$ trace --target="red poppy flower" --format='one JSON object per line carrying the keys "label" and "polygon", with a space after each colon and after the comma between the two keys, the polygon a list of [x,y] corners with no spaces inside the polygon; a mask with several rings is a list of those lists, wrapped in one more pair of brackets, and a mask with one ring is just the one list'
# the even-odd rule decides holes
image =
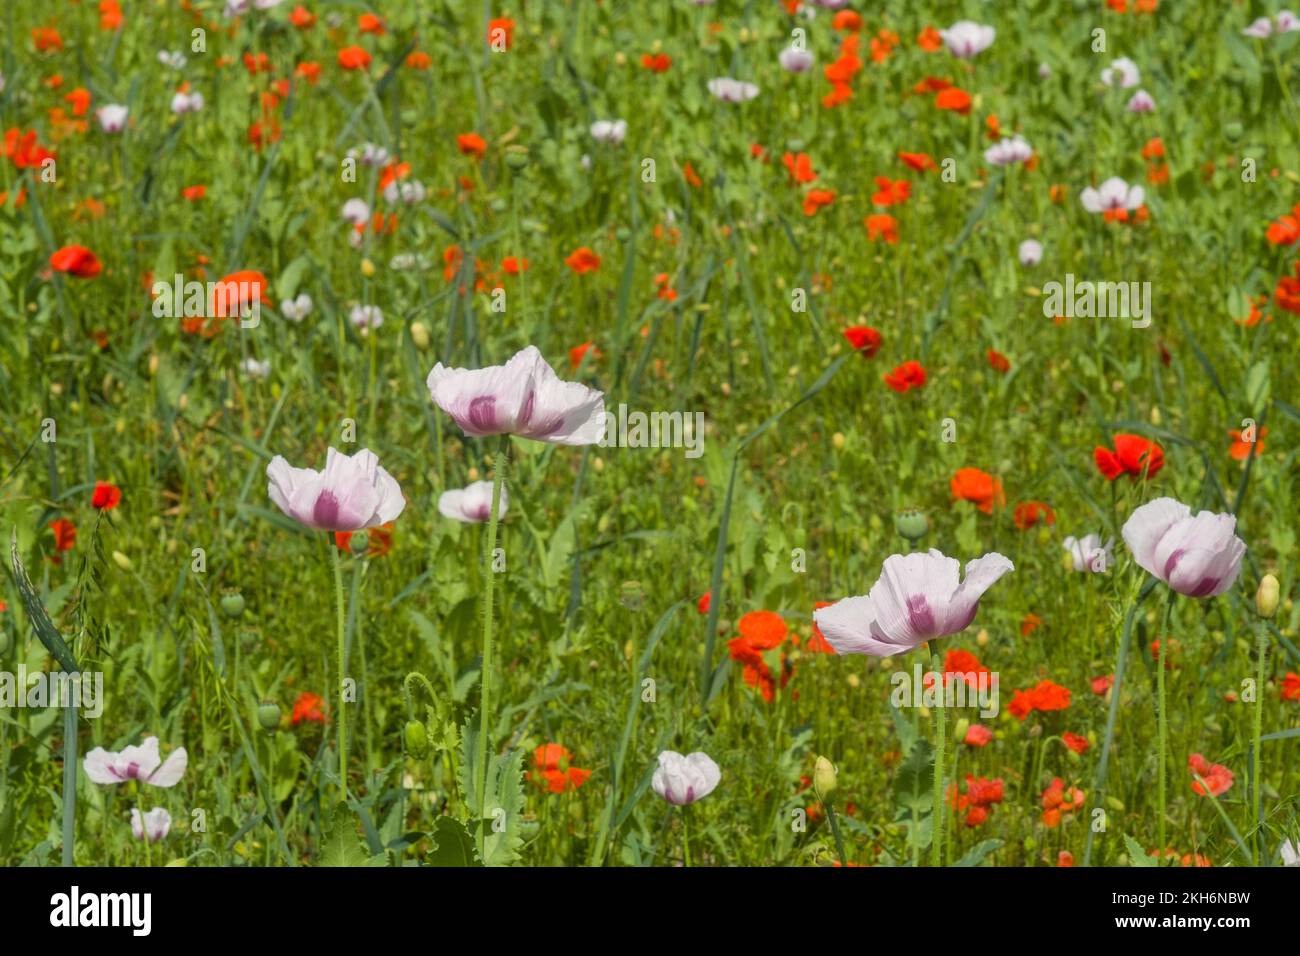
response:
{"label": "red poppy flower", "polygon": [[696,605],[698,613],[705,614],[709,612],[711,604],[711,592],[705,592],[697,601]]}
{"label": "red poppy flower", "polygon": [[583,246],[573,251],[564,261],[573,272],[580,275],[598,270],[601,262],[600,256],[587,247]]}
{"label": "red poppy flower", "polygon": [[1217,764],[1211,765],[1200,753],[1194,753],[1189,756],[1188,764],[1190,771],[1204,781],[1204,785],[1194,777],[1191,786],[1193,791],[1199,795],[1206,796],[1208,791],[1209,796],[1217,797],[1228,791],[1234,783],[1234,774],[1225,766]]}
{"label": "red poppy flower", "polygon": [[56,552],[62,552],[72,549],[75,545],[77,534],[77,528],[73,522],[65,518],[59,518],[50,522],[49,527],[53,533]]}
{"label": "red poppy flower", "polygon": [[224,277],[214,284],[210,297],[209,310],[211,316],[219,318],[241,316],[245,308],[251,307],[256,303],[268,306],[273,305],[267,295],[268,284],[264,275],[256,270],[241,270]]}
{"label": "red poppy flower", "polygon": [[324,709],[324,700],[320,695],[304,690],[295,701],[291,715],[291,724],[296,726],[303,721],[324,724],[326,720]]}
{"label": "red poppy flower", "polygon": [[1001,507],[1006,503],[1001,480],[977,468],[963,467],[956,472],[950,482],[950,489],[955,499],[969,501],[975,504],[984,513],[991,514],[995,505]]}
{"label": "red poppy flower", "polygon": [[991,368],[1000,373],[1005,373],[1009,371],[1011,366],[1009,359],[1001,353],[991,348],[986,351],[987,360]]}
{"label": "red poppy flower", "polygon": [[532,756],[533,770],[528,772],[528,779],[551,793],[558,794],[576,790],[586,783],[591,774],[590,770],[581,769],[571,766],[572,755],[568,749],[556,743],[547,743],[536,748]]}
{"label": "red poppy flower", "polygon": [[1275,245],[1291,245],[1300,240],[1300,204],[1294,207],[1289,215],[1284,215],[1271,224],[1266,232],[1267,241]]}
{"label": "red poppy flower", "polygon": [[195,185],[187,187],[182,190],[182,197],[191,202],[200,200],[204,198],[206,194],[206,186],[202,185]]}
{"label": "red poppy flower", "polygon": [[805,216],[813,216],[823,207],[833,203],[837,194],[833,191],[821,189],[812,189],[805,195],[803,205],[803,212]]}
{"label": "red poppy flower", "polygon": [[917,172],[922,172],[938,168],[932,157],[925,153],[919,153],[899,152],[897,155],[902,162]]}
{"label": "red poppy flower", "polygon": [[589,341],[569,350],[569,356],[571,368],[575,370],[581,365],[584,358],[590,350],[593,362],[599,357],[600,353],[595,347],[593,342]]}
{"label": "red poppy flower", "polygon": [[1094,448],[1094,459],[1101,474],[1108,480],[1114,480],[1122,474],[1127,474],[1133,478],[1154,478],[1164,465],[1163,451],[1156,442],[1131,434],[1117,434],[1113,440],[1115,451],[1102,447]]}
{"label": "red poppy flower", "polygon": [[1016,527],[1022,530],[1030,528],[1038,524],[1040,520],[1049,525],[1053,525],[1055,521],[1054,510],[1044,502],[1038,501],[1026,501],[1017,505],[1014,510],[1013,517]]}
{"label": "red poppy flower", "polygon": [[900,180],[892,181],[886,177],[876,176],[875,183],[877,190],[871,199],[874,205],[886,207],[903,203],[909,198],[911,182],[907,180]]}
{"label": "red poppy flower", "polygon": [[641,58],[641,63],[643,67],[655,73],[662,73],[667,71],[671,66],[671,57],[663,52],[655,54],[645,53]]}
{"label": "red poppy flower", "polygon": [[383,35],[386,31],[384,22],[378,15],[371,13],[365,13],[360,16],[358,22],[358,28],[361,33],[368,33],[376,35]]}
{"label": "red poppy flower", "polygon": [[111,510],[117,507],[121,499],[121,490],[111,483],[99,481],[95,484],[92,496],[92,506],[99,510]]}
{"label": "red poppy flower", "polygon": [[1280,696],[1282,700],[1289,701],[1300,701],[1300,674],[1288,672],[1285,676],[1280,689]]}
{"label": "red poppy flower", "polygon": [[294,8],[290,15],[290,22],[295,28],[302,29],[308,29],[316,24],[316,16],[300,4]]}
{"label": "red poppy flower", "polygon": [[360,46],[349,46],[338,51],[337,60],[340,67],[346,70],[352,70],[367,69],[372,61],[371,54]]}
{"label": "red poppy flower", "polygon": [[65,273],[82,278],[89,278],[99,275],[102,270],[102,265],[93,252],[82,246],[76,245],[64,246],[52,254],[49,261],[51,268],[55,271]]}
{"label": "red poppy flower", "polygon": [[1275,291],[1275,300],[1279,307],[1296,314],[1300,314],[1300,262],[1296,262],[1294,266],[1294,276],[1285,276],[1279,279]]}
{"label": "red poppy flower", "polygon": [[927,373],[920,363],[914,360],[908,360],[895,368],[883,378],[888,387],[901,394],[905,393],[913,388],[919,389],[925,385],[927,380]]}
{"label": "red poppy flower", "polygon": [[783,155],[782,160],[793,182],[802,184],[814,181],[816,177],[810,158],[806,153],[793,154],[788,152]]}
{"label": "red poppy flower", "polygon": [[943,48],[943,42],[942,37],[938,30],[933,27],[927,25],[917,37],[917,46],[925,52],[930,53],[936,52]]}
{"label": "red poppy flower", "polygon": [[457,145],[460,152],[465,155],[470,155],[480,159],[486,154],[487,143],[479,134],[471,132],[457,135]]}
{"label": "red poppy flower", "polygon": [[[811,653],[825,653],[834,655],[838,653],[835,649],[825,638],[814,618],[812,626],[812,633],[804,649]],[[814,608],[815,610],[830,606],[833,602],[815,602]]]}
{"label": "red poppy flower", "polygon": [[489,21],[487,35],[487,41],[490,46],[509,50],[512,44],[515,21],[509,18],[495,18]]}
{"label": "red poppy flower", "polygon": [[972,102],[971,96],[961,89],[954,87],[949,87],[938,92],[934,102],[935,106],[941,110],[952,111],[962,115],[970,113]]}
{"label": "red poppy flower", "polygon": [[897,229],[897,220],[892,215],[880,213],[871,215],[865,218],[864,223],[867,230],[869,242],[881,239],[890,244],[897,244],[899,240]]}
{"label": "red poppy flower", "polygon": [[976,748],[981,748],[985,746],[994,739],[994,733],[988,728],[980,724],[971,724],[968,728],[967,733],[963,740],[966,745]]}
{"label": "red poppy flower", "polygon": [[1244,440],[1241,432],[1237,430],[1230,430],[1229,435],[1232,440],[1229,451],[1230,457],[1238,461],[1243,461],[1250,457],[1253,449],[1255,457],[1262,455],[1265,448],[1264,438],[1268,431],[1268,427],[1264,426],[1257,431],[1254,442]]}
{"label": "red poppy flower", "polygon": [[1049,680],[1042,680],[1032,689],[1015,691],[1013,698],[1008,707],[1009,712],[1022,721],[1033,711],[1047,712],[1067,709],[1071,702],[1071,693],[1068,689]]}
{"label": "red poppy flower", "polygon": [[874,328],[867,326],[851,326],[844,330],[843,335],[852,347],[867,358],[873,358],[878,351],[882,342],[881,334]]}
{"label": "red poppy flower", "polygon": [[1086,737],[1068,732],[1062,733],[1062,740],[1067,747],[1074,752],[1081,755],[1089,749],[1090,744]]}

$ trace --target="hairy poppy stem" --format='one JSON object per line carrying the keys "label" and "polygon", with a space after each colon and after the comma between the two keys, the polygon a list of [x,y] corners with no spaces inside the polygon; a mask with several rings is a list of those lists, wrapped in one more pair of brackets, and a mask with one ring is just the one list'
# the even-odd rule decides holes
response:
{"label": "hairy poppy stem", "polygon": [[1264,839],[1262,823],[1260,816],[1261,806],[1261,756],[1260,747],[1262,727],[1263,698],[1268,650],[1268,634],[1266,622],[1260,620],[1257,624],[1257,676],[1255,686],[1255,702],[1253,718],[1252,751],[1252,822],[1256,831],[1255,839],[1252,843],[1253,865],[1258,866],[1260,862],[1261,846]]}
{"label": "hairy poppy stem", "polygon": [[937,705],[935,739],[934,772],[932,804],[932,832],[931,865],[935,867],[943,866],[943,824],[944,818],[943,799],[943,785],[946,736],[946,710],[944,698],[942,663],[936,648],[932,657],[932,668],[936,676],[939,697]]}
{"label": "hairy poppy stem", "polygon": [[1171,609],[1177,592],[1171,590],[1162,615],[1161,627],[1157,633],[1159,648],[1157,678],[1158,733],[1158,821],[1157,821],[1159,865],[1165,865],[1166,811],[1167,796],[1166,791],[1168,736],[1166,707],[1165,671],[1168,640],[1166,632]]}
{"label": "hairy poppy stem", "polygon": [[493,596],[495,572],[492,566],[496,545],[500,503],[509,450],[509,435],[502,435],[498,453],[494,462],[493,488],[488,524],[488,545],[485,560],[487,565],[484,586],[483,642],[480,681],[481,692],[480,705],[480,730],[477,745],[478,826],[477,839],[480,860],[484,857],[486,836],[485,829],[487,817],[488,743],[493,655],[493,621],[494,611]]}
{"label": "hairy poppy stem", "polygon": [[340,550],[331,535],[329,544],[332,553],[336,600],[337,641],[338,693],[337,721],[339,745],[339,773],[342,798],[346,804],[348,798],[346,717],[344,696],[346,640],[346,618]]}

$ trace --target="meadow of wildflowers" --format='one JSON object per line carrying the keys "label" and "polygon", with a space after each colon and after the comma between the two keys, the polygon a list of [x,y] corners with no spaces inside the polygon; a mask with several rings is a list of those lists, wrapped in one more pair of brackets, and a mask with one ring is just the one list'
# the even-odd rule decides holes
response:
{"label": "meadow of wildflowers", "polygon": [[1274,0],[655,0],[374,0],[65,0],[6,5],[0,20],[0,501],[6,572],[0,583],[0,863],[9,866],[1274,866],[1300,863],[1300,609],[1295,605],[1300,429],[1300,18]]}

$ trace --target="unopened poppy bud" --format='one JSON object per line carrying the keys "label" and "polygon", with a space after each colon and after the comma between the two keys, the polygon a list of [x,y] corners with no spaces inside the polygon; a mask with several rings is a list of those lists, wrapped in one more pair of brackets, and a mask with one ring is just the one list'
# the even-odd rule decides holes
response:
{"label": "unopened poppy bud", "polygon": [[1118,798],[1111,796],[1106,796],[1106,804],[1113,810],[1117,812],[1124,812],[1126,806]]}
{"label": "unopened poppy bud", "polygon": [[115,550],[112,554],[113,561],[124,571],[130,571],[132,568],[132,563],[127,555],[120,551]]}
{"label": "unopened poppy bud", "polygon": [[234,618],[241,616],[245,609],[245,600],[240,592],[236,591],[231,591],[222,595],[220,599],[220,605],[223,612],[227,617]]}
{"label": "unopened poppy bud", "polygon": [[805,148],[805,144],[803,140],[799,139],[791,139],[787,141],[786,146],[787,150],[793,153],[797,153],[802,152]]}
{"label": "unopened poppy bud", "polygon": [[376,269],[375,265],[368,257],[362,260],[360,267],[363,276],[367,278],[373,277],[375,275]]}
{"label": "unopened poppy bud", "polygon": [[987,646],[989,639],[989,635],[986,629],[981,628],[979,632],[977,633],[976,638],[977,645],[981,647]]}
{"label": "unopened poppy bud", "polygon": [[924,513],[918,509],[910,508],[899,512],[895,518],[895,526],[899,535],[910,541],[915,542],[925,535],[929,529],[928,519]]}
{"label": "unopened poppy bud", "polygon": [[1242,136],[1243,130],[1243,123],[1234,120],[1226,122],[1223,126],[1223,133],[1225,138],[1230,142],[1235,142]]}
{"label": "unopened poppy bud", "polygon": [[627,243],[631,237],[631,233],[629,229],[625,227],[619,227],[616,231],[616,238],[621,243]]}
{"label": "unopened poppy bud", "polygon": [[841,432],[835,432],[832,437],[832,444],[835,449],[840,450],[844,448],[846,443],[846,438]]}
{"label": "unopened poppy bud", "polygon": [[512,151],[507,153],[506,158],[507,165],[512,169],[518,171],[526,168],[529,162],[529,156],[527,152]]}
{"label": "unopened poppy bud", "polygon": [[1278,579],[1271,573],[1266,575],[1261,579],[1256,596],[1256,606],[1258,614],[1262,617],[1268,619],[1275,615],[1280,601],[1280,587]]}
{"label": "unopened poppy bud", "polygon": [[818,756],[816,760],[813,778],[814,788],[819,798],[824,801],[829,794],[835,789],[837,773],[836,769],[829,759],[823,756]]}
{"label": "unopened poppy bud", "polygon": [[501,214],[506,212],[509,208],[508,202],[503,197],[495,197],[490,204],[490,208],[494,213]]}
{"label": "unopened poppy bud", "polygon": [[968,718],[963,718],[957,721],[954,733],[954,740],[963,741],[967,735],[969,729],[970,723]]}
{"label": "unopened poppy bud", "polygon": [[429,347],[430,341],[429,333],[427,328],[422,322],[412,322],[409,328],[410,335],[413,342],[417,348],[423,351]]}
{"label": "unopened poppy bud", "polygon": [[430,746],[426,729],[423,723],[417,720],[411,720],[405,725],[404,736],[407,751],[416,759],[424,759],[430,753]]}
{"label": "unopened poppy bud", "polygon": [[263,730],[272,731],[278,728],[281,717],[281,712],[279,706],[273,702],[264,702],[259,707],[256,714],[258,724]]}

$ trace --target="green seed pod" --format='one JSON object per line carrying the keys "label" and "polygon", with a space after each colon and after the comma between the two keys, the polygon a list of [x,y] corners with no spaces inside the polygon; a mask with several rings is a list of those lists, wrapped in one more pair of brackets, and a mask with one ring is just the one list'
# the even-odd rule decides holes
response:
{"label": "green seed pod", "polygon": [[1230,142],[1235,142],[1240,139],[1243,133],[1243,123],[1234,120],[1224,123],[1222,130],[1224,137]]}
{"label": "green seed pod", "polygon": [[827,796],[835,790],[837,774],[836,769],[830,760],[823,756],[818,756],[815,765],[813,780],[815,790],[819,798],[824,801]]}
{"label": "green seed pod", "polygon": [[405,725],[404,735],[406,747],[409,754],[417,759],[423,759],[427,757],[430,751],[430,745],[426,729],[423,723],[417,720],[411,720]]}
{"label": "green seed pod", "polygon": [[626,227],[619,227],[616,231],[616,238],[621,243],[627,243],[631,237],[631,231]]}
{"label": "green seed pod", "polygon": [[507,152],[506,159],[507,165],[513,170],[520,171],[526,168],[529,164],[530,159],[529,154],[525,151],[513,151]]}
{"label": "green seed pod", "polygon": [[240,617],[244,612],[246,605],[245,600],[240,592],[236,590],[228,592],[222,595],[220,599],[220,605],[224,614],[232,619]]}
{"label": "green seed pod", "polygon": [[898,512],[895,518],[895,526],[898,534],[908,540],[914,542],[923,537],[929,531],[929,523],[925,513],[918,509],[909,508]]}
{"label": "green seed pod", "polygon": [[798,153],[804,151],[806,145],[803,140],[796,138],[792,138],[787,141],[786,148],[790,153]]}
{"label": "green seed pod", "polygon": [[490,204],[490,208],[494,213],[501,214],[509,210],[509,203],[503,198],[497,196]]}
{"label": "green seed pod", "polygon": [[366,554],[369,548],[369,533],[363,530],[352,532],[349,542],[349,551],[355,556],[362,556]]}
{"label": "green seed pod", "polygon": [[422,351],[427,350],[430,344],[430,338],[428,329],[422,322],[411,322],[409,329],[412,341],[418,349]]}
{"label": "green seed pod", "polygon": [[270,731],[277,729],[280,723],[281,713],[279,706],[273,702],[264,702],[258,707],[256,715],[258,724],[263,730]]}

